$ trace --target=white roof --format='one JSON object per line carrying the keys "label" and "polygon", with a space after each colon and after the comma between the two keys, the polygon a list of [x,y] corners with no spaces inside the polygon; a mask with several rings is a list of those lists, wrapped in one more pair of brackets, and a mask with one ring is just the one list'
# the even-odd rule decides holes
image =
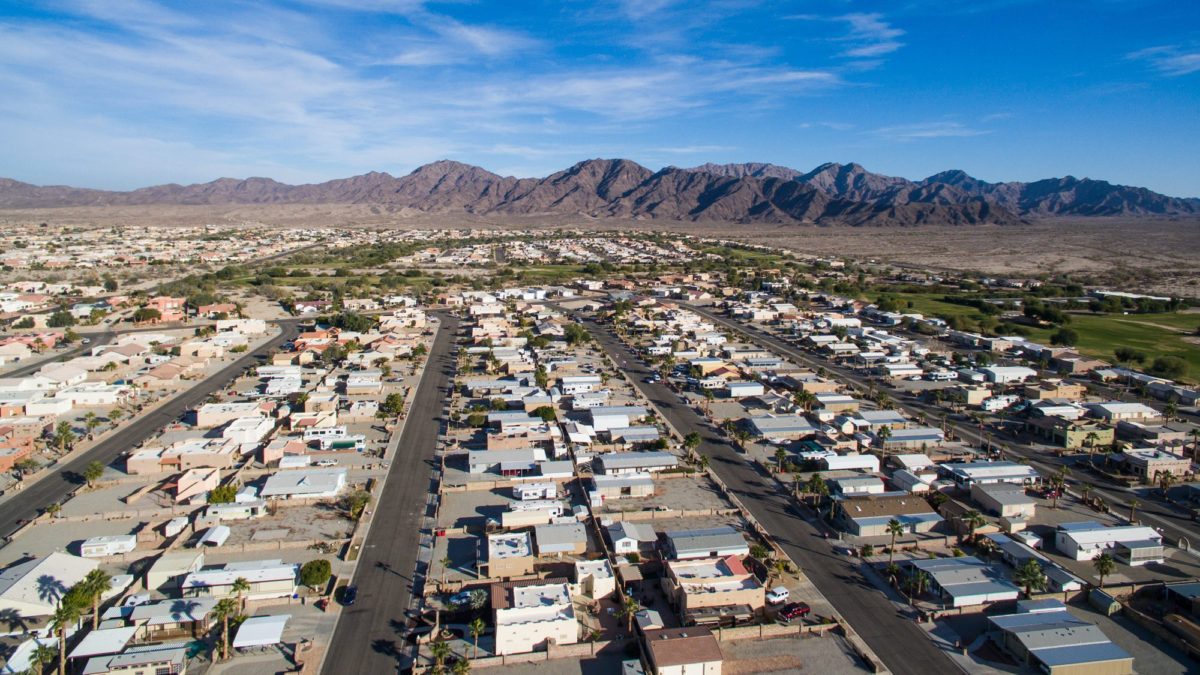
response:
{"label": "white roof", "polygon": [[337,490],[345,483],[347,472],[346,468],[334,468],[330,469],[319,469],[288,471],[276,473],[268,477],[260,493],[263,498],[280,495],[289,495],[323,494]]}
{"label": "white roof", "polygon": [[80,581],[91,571],[99,567],[99,562],[64,553],[55,552],[46,557],[13,566],[0,573],[0,609],[15,609],[25,616],[43,616],[54,612],[57,599],[54,592],[46,593],[47,587],[61,589],[61,594]]}
{"label": "white roof", "polygon": [[1119,526],[1107,527],[1096,522],[1077,523],[1065,524],[1062,528],[1065,534],[1077,543],[1082,545],[1115,542],[1130,542],[1134,541],[1161,540],[1161,535],[1151,527],[1139,526]]}
{"label": "white roof", "polygon": [[200,538],[197,543],[197,547],[205,545],[220,546],[227,540],[231,533],[231,529],[227,526],[223,525],[216,525],[207,530]]}
{"label": "white roof", "polygon": [[286,580],[294,580],[298,569],[298,565],[275,560],[268,561],[253,561],[245,563],[230,563],[219,569],[200,570],[186,576],[182,585],[183,589],[232,585],[237,578],[241,577],[252,583]]}
{"label": "white roof", "polygon": [[69,654],[69,658],[78,658],[97,655],[114,654],[121,652],[134,636],[137,630],[136,626],[92,630],[86,634],[80,643]]}
{"label": "white roof", "polygon": [[36,637],[21,643],[9,657],[3,667],[0,669],[0,673],[22,673],[30,671],[32,667],[32,656],[38,646],[44,646],[57,650],[57,637]]}
{"label": "white roof", "polygon": [[232,644],[234,648],[275,645],[282,641],[282,634],[290,615],[270,616],[252,617],[245,620],[239,628]]}

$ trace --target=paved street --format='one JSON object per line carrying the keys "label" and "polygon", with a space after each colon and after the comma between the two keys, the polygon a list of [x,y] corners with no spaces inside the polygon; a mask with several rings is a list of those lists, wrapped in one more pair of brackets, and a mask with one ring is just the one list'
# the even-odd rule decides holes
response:
{"label": "paved street", "polygon": [[796,563],[892,672],[920,674],[952,672],[956,667],[929,640],[910,618],[897,611],[893,604],[858,571],[855,559],[838,556],[818,529],[794,513],[789,495],[779,493],[778,484],[758,467],[751,464],[711,428],[696,411],[680,403],[677,395],[663,384],[650,384],[642,381],[651,372],[630,349],[616,339],[607,327],[587,319],[586,328],[681,434],[699,432],[703,441],[698,451],[710,457],[710,466],[753,515],[774,537],[792,561]]}
{"label": "paved street", "polygon": [[[814,368],[822,367],[841,380],[852,382],[864,391],[874,384],[869,379],[851,370],[811,356],[756,327],[731,320],[700,307],[691,306],[698,313],[723,325],[750,334],[757,341],[800,364],[805,364]],[[1192,542],[1200,541],[1200,526],[1192,521],[1189,514],[1157,500],[1139,497],[1138,518],[1145,523],[1161,529],[1173,542],[1185,537]],[[1003,442],[1002,438],[992,434],[990,440],[992,447],[999,448],[1006,458],[1025,458],[1045,476],[1053,475],[1065,463],[1064,459],[1049,455],[1027,444]],[[1102,497],[1109,506],[1121,515],[1128,515],[1127,504],[1134,495],[1126,489],[1115,486],[1078,468],[1067,481],[1071,488],[1086,483],[1092,486],[1093,494]],[[892,404],[914,418],[923,412],[930,420],[940,417],[947,412],[938,406],[915,400],[895,396]],[[949,420],[946,426],[960,437],[982,445],[986,441],[976,425]]]}
{"label": "paved street", "polygon": [[373,522],[363,546],[353,581],[359,588],[357,603],[343,610],[324,663],[324,672],[332,674],[352,673],[371,674],[398,671],[406,647],[403,634],[408,618],[405,613],[414,592],[414,582],[420,587],[424,570],[417,570],[421,520],[425,514],[432,485],[437,439],[442,427],[443,408],[449,397],[449,380],[454,374],[455,360],[449,349],[459,324],[456,317],[440,313],[441,326],[434,341],[423,377],[418,387],[400,439],[399,448],[392,460],[386,485],[374,507]]}
{"label": "paved street", "polygon": [[201,403],[212,393],[225,387],[250,366],[265,359],[269,351],[294,338],[298,333],[296,322],[280,322],[281,333],[264,344],[141,418],[125,424],[113,434],[86,452],[63,464],[56,466],[54,474],[48,475],[6,500],[0,516],[0,531],[9,537],[18,527],[21,522],[32,519],[50,504],[60,502],[83,481],[82,476],[87,465],[94,460],[108,465],[125,452],[158,432],[162,427],[179,419],[185,411]]}

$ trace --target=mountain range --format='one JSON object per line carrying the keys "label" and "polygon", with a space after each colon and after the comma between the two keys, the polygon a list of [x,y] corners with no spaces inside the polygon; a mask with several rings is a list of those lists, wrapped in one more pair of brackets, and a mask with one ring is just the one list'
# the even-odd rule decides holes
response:
{"label": "mountain range", "polygon": [[289,185],[268,178],[222,179],[193,185],[168,184],[121,192],[58,186],[39,186],[0,178],[0,208],[47,208],[71,206],[291,204],[375,204],[432,213],[462,212],[490,216],[519,215],[553,215],[607,218],[827,225],[1014,224],[1033,219],[1063,216],[1184,216],[1200,214],[1200,200],[1170,197],[1142,188],[1114,185],[1104,181],[1069,176],[1030,182],[988,183],[954,169],[917,181],[871,173],[858,164],[827,163],[806,172],[767,163],[709,164],[686,169],[669,167],[656,172],[625,159],[592,159],[542,178],[503,177],[476,166],[445,160],[427,164],[400,178],[379,171],[317,184]]}

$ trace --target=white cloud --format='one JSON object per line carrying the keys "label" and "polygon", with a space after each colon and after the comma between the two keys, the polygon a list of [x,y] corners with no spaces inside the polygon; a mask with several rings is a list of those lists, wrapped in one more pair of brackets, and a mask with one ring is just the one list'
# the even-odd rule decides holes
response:
{"label": "white cloud", "polygon": [[1182,48],[1176,45],[1164,45],[1145,49],[1133,52],[1126,55],[1130,59],[1144,62],[1164,76],[1175,77],[1191,74],[1200,71],[1200,50]]}
{"label": "white cloud", "polygon": [[856,45],[841,52],[844,56],[855,58],[871,58],[894,52],[905,45],[897,40],[904,35],[904,31],[896,28],[884,21],[882,15],[877,13],[853,13],[837,17],[849,24],[850,32],[847,40]]}
{"label": "white cloud", "polygon": [[954,121],[939,121],[933,122],[888,126],[875,129],[872,133],[889,140],[903,142],[928,139],[973,137],[987,134],[991,131],[971,128]]}

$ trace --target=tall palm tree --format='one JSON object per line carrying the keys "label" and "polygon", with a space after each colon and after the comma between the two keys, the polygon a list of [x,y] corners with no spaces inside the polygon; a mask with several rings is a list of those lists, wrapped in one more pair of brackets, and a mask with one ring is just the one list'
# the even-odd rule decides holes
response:
{"label": "tall palm tree", "polygon": [[245,613],[246,594],[248,594],[252,587],[249,581],[243,577],[236,578],[231,586],[232,591],[236,594],[240,612]]}
{"label": "tall palm tree", "polygon": [[886,459],[887,454],[886,445],[887,447],[887,442],[892,436],[891,428],[887,425],[883,425],[877,432],[877,437],[880,443],[881,451]]}
{"label": "tall palm tree", "polygon": [[74,627],[80,616],[80,607],[69,599],[63,598],[59,602],[57,607],[51,616],[50,626],[58,638],[58,675],[65,675],[66,663],[66,631]]}
{"label": "tall palm tree", "polygon": [[901,522],[894,518],[888,521],[886,529],[887,533],[891,536],[891,541],[889,549],[889,558],[888,563],[889,567],[893,565],[897,537],[904,533],[904,528]]}
{"label": "tall palm tree", "polygon": [[1115,561],[1112,556],[1107,553],[1103,553],[1093,560],[1093,565],[1099,577],[1099,587],[1103,589],[1105,577],[1115,571]]}
{"label": "tall palm tree", "polygon": [[1089,461],[1094,464],[1094,455],[1096,448],[1096,444],[1099,439],[1099,435],[1093,431],[1087,434],[1085,438],[1085,444],[1088,449]]}
{"label": "tall palm tree", "polygon": [[213,610],[213,615],[222,622],[222,629],[221,657],[224,661],[229,658],[229,619],[237,615],[238,609],[237,601],[231,598],[223,598],[216,603]]}
{"label": "tall palm tree", "polygon": [[453,561],[449,556],[444,556],[439,561],[441,568],[441,585],[446,586],[446,578],[449,568]]}
{"label": "tall palm tree", "polygon": [[94,431],[100,424],[100,419],[94,411],[88,411],[84,417],[84,421],[88,439],[91,440],[94,436]]}
{"label": "tall palm tree", "polygon": [[774,456],[777,461],[777,468],[778,472],[783,473],[783,465],[788,455],[787,451],[782,447],[778,447],[776,451]]}
{"label": "tall palm tree", "polygon": [[473,641],[474,654],[473,658],[478,658],[478,644],[479,638],[486,630],[486,626],[482,619],[477,616],[469,625],[469,631]]}
{"label": "tall palm tree", "polygon": [[82,582],[86,591],[85,595],[89,597],[92,606],[93,630],[98,629],[99,619],[99,604],[102,596],[112,590],[112,577],[101,569],[96,569],[89,572]]}
{"label": "tall palm tree", "polygon": [[1140,502],[1136,499],[1132,499],[1129,503],[1130,512],[1129,516],[1129,520],[1130,524],[1136,524],[1136,509],[1140,506]]}
{"label": "tall palm tree", "polygon": [[1046,577],[1039,562],[1035,559],[1031,558],[1017,568],[1014,574],[1014,580],[1023,587],[1026,597],[1031,597],[1034,590],[1044,590],[1046,585]]}
{"label": "tall palm tree", "polygon": [[459,658],[451,668],[453,675],[465,675],[471,671],[471,664],[469,660],[464,658]]}

